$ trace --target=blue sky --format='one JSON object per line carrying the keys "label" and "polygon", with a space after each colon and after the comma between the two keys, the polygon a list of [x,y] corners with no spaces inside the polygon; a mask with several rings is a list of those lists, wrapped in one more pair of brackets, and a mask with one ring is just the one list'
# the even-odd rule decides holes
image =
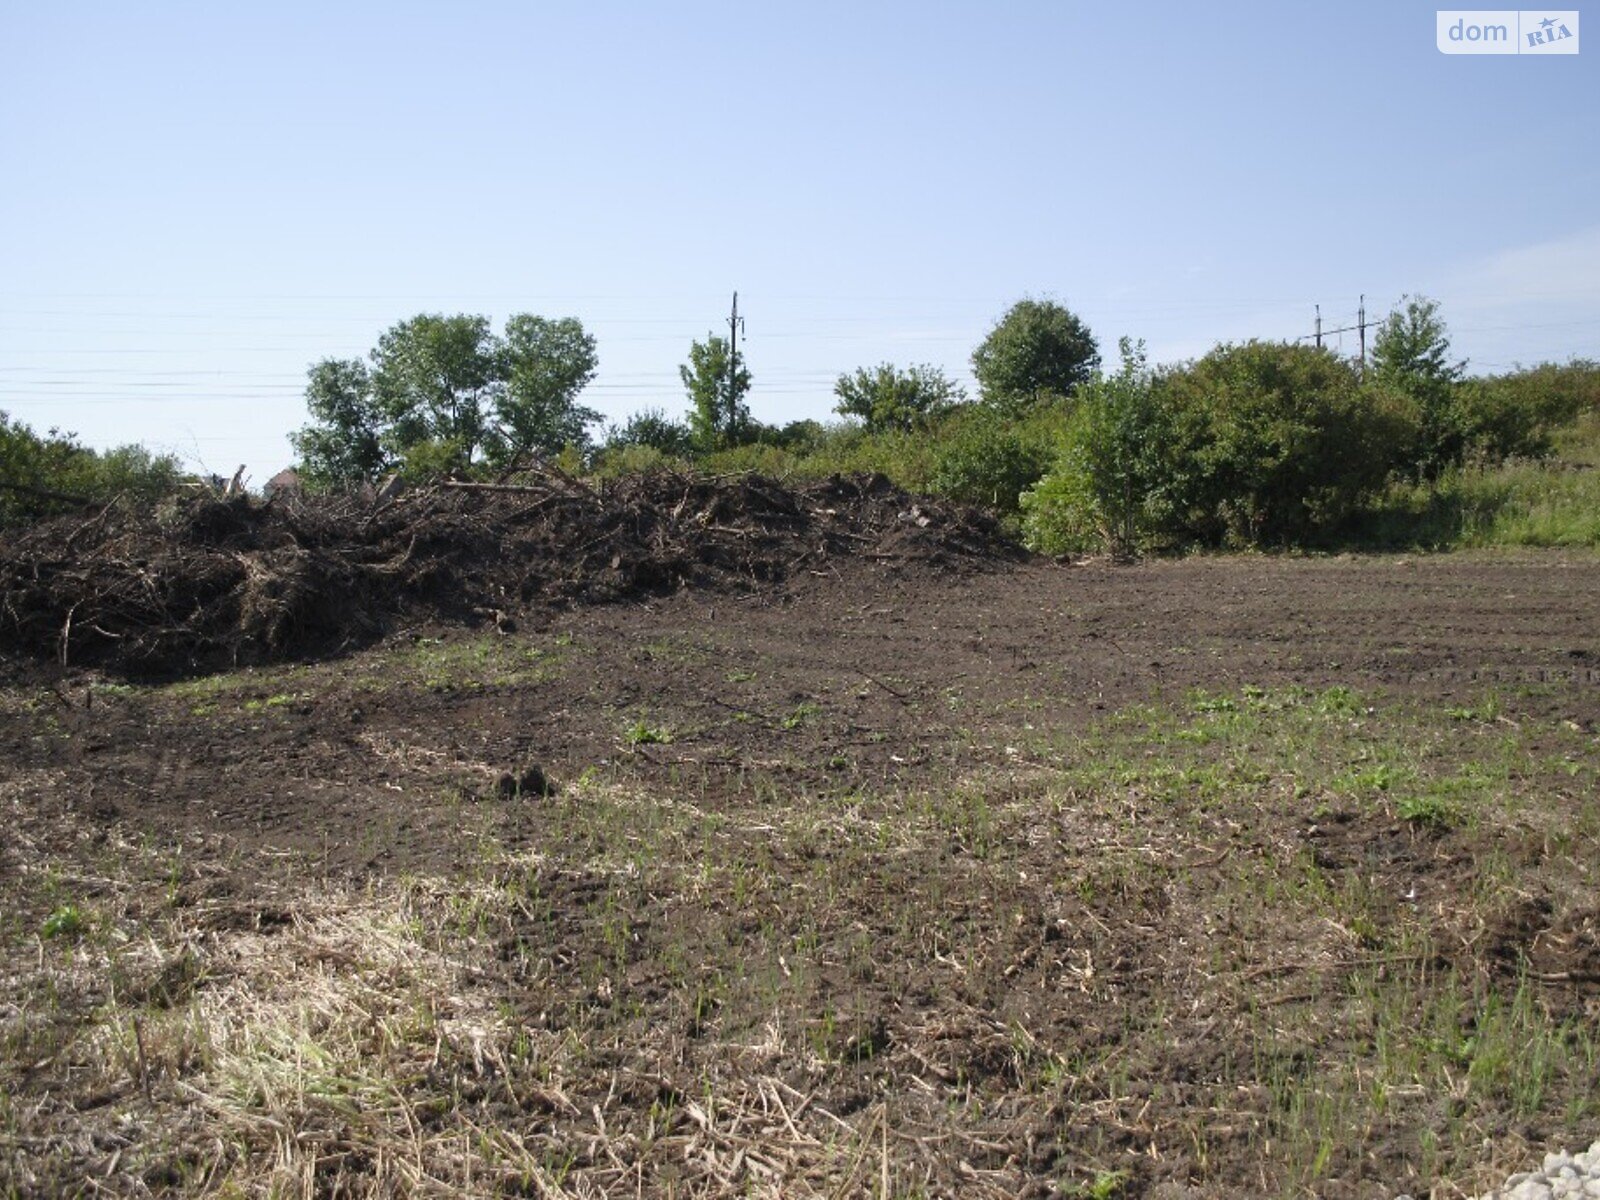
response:
{"label": "blue sky", "polygon": [[245,463],[257,484],[292,458],[284,435],[304,422],[304,369],[319,358],[363,356],[387,326],[422,311],[578,316],[599,340],[601,372],[584,399],[616,420],[642,407],[685,408],[676,370],[692,339],[721,329],[734,288],[746,316],[754,414],[769,422],[830,415],[832,379],[862,364],[930,362],[968,380],[970,350],[1014,299],[1055,297],[1086,318],[1109,355],[1122,334],[1145,338],[1158,361],[1195,356],[1220,340],[1308,334],[1317,302],[1329,327],[1349,322],[1361,293],[1379,316],[1405,292],[1433,295],[1475,370],[1600,352],[1600,43],[1574,57],[1440,55],[1432,5],[1261,3],[449,4],[0,4],[0,408],[38,428],[62,427],[101,447],[137,440],[221,473]]}

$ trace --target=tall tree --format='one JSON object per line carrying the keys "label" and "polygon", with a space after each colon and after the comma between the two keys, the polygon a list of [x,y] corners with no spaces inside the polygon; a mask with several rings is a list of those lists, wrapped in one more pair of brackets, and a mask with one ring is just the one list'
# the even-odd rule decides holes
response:
{"label": "tall tree", "polygon": [[1465,362],[1451,362],[1448,329],[1438,313],[1438,302],[1428,298],[1407,296],[1401,309],[1391,313],[1378,329],[1373,348],[1373,375],[1377,382],[1408,396],[1417,407],[1421,443],[1417,451],[1417,469],[1424,477],[1432,477],[1445,467],[1461,460],[1465,451],[1468,434],[1458,402],[1458,387],[1465,374]]}
{"label": "tall tree", "polygon": [[521,313],[510,317],[500,338],[484,316],[423,314],[389,328],[370,355],[371,368],[359,360],[326,359],[309,368],[306,398],[312,421],[291,437],[309,475],[328,483],[347,483],[371,477],[400,461],[415,470],[450,469],[485,461],[500,465],[531,449],[549,453],[587,442],[587,429],[600,415],[578,403],[578,394],[592,379],[598,364],[594,340],[574,318],[554,320]]}
{"label": "tall tree", "polygon": [[692,406],[689,418],[696,445],[704,452],[739,444],[747,439],[752,425],[746,397],[751,385],[751,375],[744,365],[743,355],[730,350],[729,341],[711,334],[705,342],[692,342],[688,362],[680,366],[680,375]]}
{"label": "tall tree", "polygon": [[373,477],[388,461],[383,443],[381,416],[374,402],[370,374],[362,360],[326,359],[309,367],[305,397],[313,422],[290,436],[305,473],[313,480],[331,484],[349,484]]}
{"label": "tall tree", "polygon": [[939,368],[926,364],[915,365],[904,371],[887,362],[873,369],[861,368],[852,374],[841,374],[835,384],[834,392],[839,401],[834,410],[841,415],[859,417],[870,430],[909,430],[931,417],[966,400],[965,392],[947,378]]}
{"label": "tall tree", "polygon": [[1016,414],[1049,395],[1069,395],[1093,376],[1100,363],[1099,346],[1086,324],[1065,307],[1052,301],[1024,299],[1011,307],[972,354],[972,363],[984,402],[1001,411]]}
{"label": "tall tree", "polygon": [[494,449],[496,457],[509,461],[528,449],[554,455],[569,445],[582,446],[588,442],[587,427],[601,420],[600,412],[577,404],[577,396],[593,378],[598,365],[595,340],[574,317],[554,320],[521,313],[507,320],[505,336],[506,385],[497,402],[499,428]]}
{"label": "tall tree", "polygon": [[1402,296],[1404,307],[1391,313],[1378,327],[1373,350],[1374,373],[1380,381],[1394,383],[1407,387],[1427,387],[1452,384],[1464,376],[1465,362],[1450,363],[1450,342],[1447,327],[1439,314],[1439,302],[1426,297]]}
{"label": "tall tree", "polygon": [[482,316],[422,314],[385,331],[371,356],[373,392],[377,407],[386,421],[385,442],[396,455],[425,442],[453,446],[462,466],[471,464],[478,456],[490,431],[491,414],[500,406],[506,391],[503,347],[493,333],[488,319]]}

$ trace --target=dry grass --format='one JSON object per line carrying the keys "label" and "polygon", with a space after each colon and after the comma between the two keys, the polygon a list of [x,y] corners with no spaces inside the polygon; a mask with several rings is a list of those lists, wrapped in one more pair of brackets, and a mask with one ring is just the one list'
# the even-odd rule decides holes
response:
{"label": "dry grass", "polygon": [[[33,962],[14,964],[7,990],[32,1002],[7,1007],[0,1028],[8,1075],[50,1072],[64,1085],[4,1112],[0,1185],[18,1195],[49,1193],[77,1180],[88,1194],[288,1196],[632,1196],[644,1189],[678,1195],[835,1196],[891,1192],[890,1179],[914,1178],[928,1139],[893,1125],[886,1102],[842,1118],[776,1073],[794,1038],[776,1014],[755,1043],[729,1046],[724,1070],[684,1093],[663,1074],[628,1065],[611,1070],[605,1097],[593,1103],[574,1096],[594,1088],[595,1057],[576,1029],[530,1027],[509,1013],[506,980],[475,939],[459,934],[463,910],[507,902],[500,888],[430,879],[356,889],[322,883],[286,888],[271,908],[226,899],[177,904],[160,892],[165,856],[126,842],[101,847],[108,860],[144,867],[117,877],[54,873],[52,885],[93,893],[92,928],[68,946],[40,943]],[[968,1169],[967,1195],[1010,1194],[1008,1173]],[[927,1031],[931,1042],[1004,1037],[976,1024]],[[15,855],[35,877],[60,866],[24,842]],[[525,860],[496,864],[510,875],[538,865]],[[506,1121],[508,1111],[539,1118]]]}
{"label": "dry grass", "polygon": [[[1135,706],[1071,736],[1019,725],[967,748],[969,767],[924,787],[819,793],[753,772],[731,793],[676,745],[679,787],[645,787],[624,759],[542,802],[542,844],[512,851],[496,844],[483,815],[460,824],[477,864],[463,876],[306,878],[296,855],[241,854],[223,838],[142,839],[81,811],[63,774],[16,772],[0,783],[0,812],[14,832],[0,859],[8,899],[0,1055],[0,1193],[13,1195],[725,1197],[1136,1195],[1168,1177],[1252,1192],[1370,1194],[1392,1185],[1456,1196],[1538,1153],[1543,1130],[1593,1137],[1600,1066],[1592,988],[1561,965],[1580,961],[1597,912],[1580,891],[1600,835],[1594,735],[1482,703],[1447,714],[1334,689],[1194,695],[1174,707]],[[463,766],[394,740],[380,744],[411,786],[443,786]],[[1406,797],[1443,797],[1452,817],[1437,825],[1403,816]],[[47,936],[50,917],[70,907],[79,919]]]}

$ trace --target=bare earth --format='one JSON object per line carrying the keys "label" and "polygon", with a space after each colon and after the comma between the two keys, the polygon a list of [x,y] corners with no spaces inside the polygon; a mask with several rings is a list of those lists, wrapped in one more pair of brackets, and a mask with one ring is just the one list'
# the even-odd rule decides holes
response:
{"label": "bare earth", "polygon": [[[1026,562],[955,574],[847,560],[755,591],[707,591],[521,616],[514,629],[422,626],[348,657],[147,687],[12,662],[0,703],[0,813],[13,831],[0,858],[6,984],[0,999],[0,1192],[149,1192],[287,1194],[904,1195],[1463,1194],[1543,1154],[1600,1137],[1599,889],[1600,560],[1546,553],[1411,558],[1202,558],[1128,566]],[[309,1061],[309,1044],[338,1066],[336,1088],[253,1074],[264,1059]],[[81,935],[42,937],[43,924],[69,904],[86,916]],[[1488,1061],[1498,1044],[1539,1048],[1537,1095],[1526,1063]],[[548,796],[501,787],[534,763],[554,786]]]}

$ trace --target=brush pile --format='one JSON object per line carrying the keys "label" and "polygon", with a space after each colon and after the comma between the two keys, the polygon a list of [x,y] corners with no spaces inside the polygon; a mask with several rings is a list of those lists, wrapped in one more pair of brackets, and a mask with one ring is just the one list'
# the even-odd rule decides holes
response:
{"label": "brush pile", "polygon": [[1014,559],[1022,553],[983,513],[905,494],[880,476],[837,478],[792,487],[758,476],[707,478],[657,472],[592,486],[550,469],[495,485],[443,483],[383,499],[366,496],[182,498],[150,510],[111,508],[87,518],[62,518],[0,535],[0,652],[140,676],[173,676],[336,652],[378,639],[397,619],[502,620],[531,606],[609,602],[693,587],[746,588],[780,583],[793,573],[847,557],[957,571]]}

